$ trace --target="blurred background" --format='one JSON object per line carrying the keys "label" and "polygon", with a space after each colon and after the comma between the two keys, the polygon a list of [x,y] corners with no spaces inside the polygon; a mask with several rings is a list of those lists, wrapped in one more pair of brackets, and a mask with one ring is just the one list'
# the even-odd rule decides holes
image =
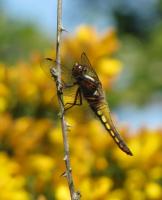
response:
{"label": "blurred background", "polygon": [[[70,1],[63,1],[63,25],[68,32],[63,32],[62,49],[62,65],[69,67],[79,60],[82,52],[86,52],[92,64],[98,73],[104,88],[114,121],[135,156],[130,157],[121,152],[92,113],[85,101],[82,108],[78,107],[71,110],[67,113],[67,120],[72,125],[69,136],[71,159],[75,184],[82,194],[82,199],[89,200],[158,200],[162,199],[162,128],[161,124],[162,120],[162,55],[162,0],[119,0],[115,1],[83,0]],[[43,71],[40,66],[42,59],[46,57],[55,58],[56,18],[56,0],[36,1],[0,0],[0,7],[0,192],[0,200],[69,200],[69,195],[66,180],[60,176],[65,169],[63,158],[63,148],[61,132],[58,116],[59,111],[54,84],[50,78]]]}

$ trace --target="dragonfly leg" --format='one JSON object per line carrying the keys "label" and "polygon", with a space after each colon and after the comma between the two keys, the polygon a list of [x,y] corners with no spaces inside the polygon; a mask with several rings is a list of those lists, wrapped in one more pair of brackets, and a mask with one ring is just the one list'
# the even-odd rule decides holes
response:
{"label": "dragonfly leg", "polygon": [[[80,88],[78,88],[78,90],[76,92],[75,98],[73,103],[66,103],[64,106],[64,111],[66,111],[73,107],[73,106],[78,105],[78,106],[82,105],[82,96]],[[79,100],[79,102],[76,101]]]}

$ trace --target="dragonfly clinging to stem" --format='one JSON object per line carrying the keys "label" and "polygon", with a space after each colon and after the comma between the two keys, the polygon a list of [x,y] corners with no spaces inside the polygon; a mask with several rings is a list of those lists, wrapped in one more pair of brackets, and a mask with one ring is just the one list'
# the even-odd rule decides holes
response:
{"label": "dragonfly clinging to stem", "polygon": [[[127,154],[132,156],[133,154],[124,141],[117,130],[112,120],[109,107],[107,102],[106,101],[101,82],[96,72],[93,67],[92,67],[88,58],[85,53],[81,53],[81,59],[80,63],[75,63],[70,71],[73,81],[69,84],[65,84],[65,88],[75,87],[75,97],[73,98],[73,102],[67,102],[64,107],[65,111],[66,111],[74,106],[78,105],[82,105],[82,98],[86,99],[90,107],[95,114],[104,126],[107,131],[111,136],[120,149]],[[48,65],[48,70],[55,67],[55,63],[56,64],[54,60],[48,58],[47,60],[49,64]]]}

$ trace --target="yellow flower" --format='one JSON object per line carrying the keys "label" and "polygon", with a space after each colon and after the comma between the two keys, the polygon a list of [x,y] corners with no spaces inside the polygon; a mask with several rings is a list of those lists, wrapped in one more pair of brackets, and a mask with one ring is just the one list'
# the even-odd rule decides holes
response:
{"label": "yellow flower", "polygon": [[37,93],[38,93],[36,85],[32,83],[28,82],[25,82],[21,84],[22,85],[18,87],[20,87],[20,91],[19,89],[20,93],[19,94],[22,99],[25,100],[30,101],[28,102],[35,100],[37,97]]}
{"label": "yellow flower", "polygon": [[146,194],[149,199],[161,199],[162,197],[162,190],[160,185],[156,183],[151,182],[147,184],[146,187]]}
{"label": "yellow flower", "polygon": [[142,148],[143,148],[142,154],[145,159],[149,159],[150,156],[154,155],[161,146],[161,136],[159,135],[160,136],[153,134],[155,133],[148,133],[147,137],[145,137],[145,143]]}
{"label": "yellow flower", "polygon": [[154,168],[150,169],[150,173],[149,173],[151,178],[156,180],[161,178],[162,172],[162,167],[161,166],[157,166]]}
{"label": "yellow flower", "polygon": [[111,55],[119,49],[119,41],[116,34],[116,30],[112,28],[113,29],[108,29],[101,38],[99,42],[99,50],[100,48],[99,54],[102,55],[106,55],[110,56]]}
{"label": "yellow flower", "polygon": [[18,118],[15,122],[14,126],[15,130],[15,132],[22,133],[24,133],[31,125],[33,121],[32,118],[24,117],[20,117],[22,118]]}
{"label": "yellow flower", "polygon": [[81,26],[79,26],[76,31],[76,39],[80,41],[85,43],[85,41],[88,45],[89,44],[93,42],[96,43],[98,39],[98,37],[95,29],[89,26],[83,25]]}
{"label": "yellow flower", "polygon": [[99,60],[97,65],[99,77],[100,77],[103,87],[106,88],[111,86],[111,83],[112,79],[113,79],[121,72],[122,66],[121,62],[117,60],[113,59],[105,58],[103,58]]}
{"label": "yellow flower", "polygon": [[125,190],[120,189],[116,189],[114,190],[109,194],[108,194],[106,199],[104,200],[126,200],[127,199],[126,192]]}
{"label": "yellow flower", "polygon": [[81,184],[80,187],[81,194],[83,194],[83,198],[88,200],[92,200],[105,199],[105,197],[109,196],[110,192],[110,188],[111,189],[113,184],[112,180],[106,177],[101,177],[97,179],[92,179],[88,178],[84,179]]}
{"label": "yellow flower", "polygon": [[93,199],[104,199],[105,196],[108,196],[109,192],[112,187],[113,183],[111,179],[104,177],[102,177],[94,183],[94,187],[93,186],[91,187],[95,189],[92,189],[93,193],[92,192]]}
{"label": "yellow flower", "polygon": [[145,200],[146,198],[146,196],[143,190],[138,190],[135,189],[131,190],[129,194],[131,195],[129,195],[131,200],[138,200],[136,199],[141,200]]}
{"label": "yellow flower", "polygon": [[[79,27],[78,27],[75,35],[68,37],[63,41],[63,45],[62,52],[64,58],[68,59],[66,63],[67,66],[67,62],[68,63],[72,64],[73,60],[73,59],[78,60],[82,52],[85,52],[88,56],[90,60],[92,65],[94,65],[97,59],[103,56],[109,56],[113,53],[119,48],[119,44],[118,39],[117,39],[115,30],[110,30],[110,29],[104,33],[100,33],[95,29],[89,26],[83,25]],[[68,61],[71,60],[71,62]]]}
{"label": "yellow flower", "polygon": [[9,89],[8,88],[5,84],[1,83],[0,84],[0,96],[8,97],[9,93]]}
{"label": "yellow flower", "polygon": [[1,97],[0,98],[0,113],[4,112],[7,108],[8,106],[8,104],[5,98]]}
{"label": "yellow flower", "polygon": [[0,192],[0,199],[3,200],[30,200],[30,196],[25,189],[25,178],[19,174],[19,170],[20,168],[19,164],[9,158],[8,158],[6,154],[1,152],[0,155]]}
{"label": "yellow flower", "polygon": [[63,144],[63,140],[61,132],[61,128],[60,127],[56,127],[56,128],[51,129],[50,133],[48,135],[50,140],[54,145],[59,144],[57,145],[62,145]]}
{"label": "yellow flower", "polygon": [[1,137],[6,134],[7,134],[9,129],[11,128],[13,124],[12,123],[12,119],[10,115],[11,114],[1,114],[0,117],[0,135]]}
{"label": "yellow flower", "polygon": [[130,189],[131,190],[142,189],[145,184],[146,180],[146,175],[147,174],[143,173],[143,171],[137,168],[136,169],[132,170],[134,169],[130,169],[127,174],[127,178],[125,184],[126,188]]}
{"label": "yellow flower", "polygon": [[98,64],[98,67],[100,71],[100,73],[105,75],[109,78],[110,76],[110,78],[115,76],[119,74],[121,72],[121,68],[122,66],[121,62],[115,59],[110,59],[104,58],[100,60]]}
{"label": "yellow flower", "polygon": [[30,156],[29,160],[30,166],[34,171],[38,171],[37,172],[45,175],[53,169],[54,165],[54,161],[51,157],[44,155],[40,154],[37,154]]}
{"label": "yellow flower", "polygon": [[59,185],[56,190],[56,199],[59,200],[69,200],[70,198],[68,187],[63,185]]}

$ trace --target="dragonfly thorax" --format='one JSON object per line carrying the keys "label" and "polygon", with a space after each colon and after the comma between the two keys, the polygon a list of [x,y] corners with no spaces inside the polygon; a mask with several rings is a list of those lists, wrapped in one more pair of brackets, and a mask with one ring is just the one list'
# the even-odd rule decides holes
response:
{"label": "dragonfly thorax", "polygon": [[72,69],[72,74],[75,79],[79,79],[79,78],[83,77],[87,70],[86,67],[77,63],[75,63]]}

